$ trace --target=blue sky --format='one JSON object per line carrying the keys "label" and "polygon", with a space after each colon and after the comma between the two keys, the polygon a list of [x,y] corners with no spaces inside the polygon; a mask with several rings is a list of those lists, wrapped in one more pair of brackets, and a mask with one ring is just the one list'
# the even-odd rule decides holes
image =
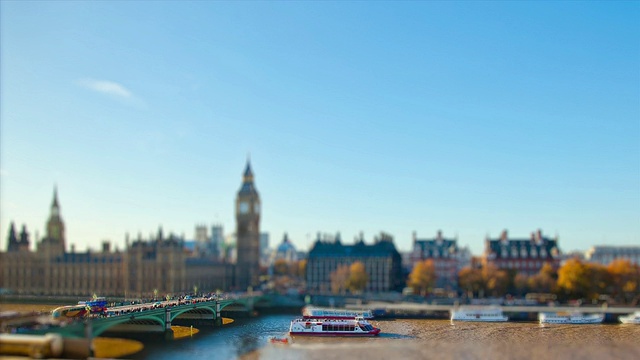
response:
{"label": "blue sky", "polygon": [[399,250],[409,250],[413,230],[422,238],[433,237],[438,229],[480,254],[485,236],[497,237],[503,229],[520,239],[539,228],[548,236],[559,236],[562,251],[584,250],[595,244],[640,245],[640,2],[45,2],[3,1],[0,5],[0,196],[0,244],[4,250],[10,221],[43,235],[55,184],[57,183],[68,244],[96,249],[105,238],[123,248],[125,234],[154,234],[158,227],[192,239],[195,224],[223,223],[226,234],[235,231],[234,202],[249,153],[262,203],[261,229],[270,233],[272,243],[280,242],[285,231],[299,248],[308,249],[317,233],[340,233],[346,242],[362,231],[369,242],[380,230],[393,234]]}

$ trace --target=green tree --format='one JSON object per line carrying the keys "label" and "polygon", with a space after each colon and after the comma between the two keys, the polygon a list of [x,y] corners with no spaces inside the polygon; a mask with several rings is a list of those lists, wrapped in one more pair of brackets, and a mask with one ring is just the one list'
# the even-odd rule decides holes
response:
{"label": "green tree", "polygon": [[408,278],[407,285],[412,288],[417,292],[424,296],[432,289],[435,284],[436,276],[435,268],[433,260],[428,259],[423,261],[417,262],[414,267]]}
{"label": "green tree", "polygon": [[349,277],[347,283],[347,287],[351,292],[356,293],[363,291],[365,289],[368,282],[368,275],[362,262],[356,261],[350,266],[350,270]]}

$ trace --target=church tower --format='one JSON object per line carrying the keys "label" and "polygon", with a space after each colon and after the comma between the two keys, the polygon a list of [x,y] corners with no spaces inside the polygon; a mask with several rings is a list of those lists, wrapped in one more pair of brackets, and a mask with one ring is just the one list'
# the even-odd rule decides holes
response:
{"label": "church tower", "polygon": [[258,285],[260,252],[259,235],[260,231],[259,227],[260,217],[260,199],[254,184],[254,177],[248,160],[243,176],[243,181],[240,189],[237,194],[236,203],[237,241],[236,249],[237,251],[236,274],[236,287],[241,290],[245,290],[250,286]]}
{"label": "church tower", "polygon": [[57,192],[57,186],[54,190],[54,196],[51,207],[49,218],[46,225],[46,236],[42,241],[41,246],[44,251],[51,255],[62,255],[65,251],[65,246],[64,223],[60,215],[60,209]]}
{"label": "church tower", "polygon": [[19,245],[20,243],[16,235],[15,227],[13,222],[11,222],[8,237],[8,243],[7,252],[14,252],[19,251]]}

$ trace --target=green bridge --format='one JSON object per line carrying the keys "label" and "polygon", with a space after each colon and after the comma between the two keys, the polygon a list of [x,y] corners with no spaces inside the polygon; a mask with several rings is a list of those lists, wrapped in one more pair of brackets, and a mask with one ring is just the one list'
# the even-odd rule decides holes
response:
{"label": "green bridge", "polygon": [[[234,299],[214,299],[207,301],[202,301],[174,306],[128,312],[122,314],[105,317],[88,318],[83,321],[77,321],[61,326],[32,330],[29,334],[57,333],[66,338],[85,338],[89,339],[99,336],[107,331],[119,333],[136,332],[148,332],[165,333],[168,337],[172,337],[171,323],[177,319],[184,322],[194,322],[198,324],[222,325],[222,312],[239,312],[252,313],[255,305],[268,306],[270,302],[270,297],[262,296],[247,296]],[[150,304],[140,304],[141,308]]]}

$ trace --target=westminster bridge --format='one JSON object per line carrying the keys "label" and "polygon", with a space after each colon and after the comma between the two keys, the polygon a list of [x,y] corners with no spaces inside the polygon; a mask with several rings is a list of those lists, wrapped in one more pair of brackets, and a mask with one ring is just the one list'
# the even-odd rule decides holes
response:
{"label": "westminster bridge", "polygon": [[222,325],[222,312],[234,312],[251,314],[256,306],[269,306],[271,300],[269,296],[260,294],[249,294],[241,296],[226,298],[219,297],[195,298],[183,299],[179,301],[162,301],[114,307],[109,307],[104,316],[93,316],[31,330],[26,333],[31,334],[57,333],[66,338],[94,338],[106,332],[115,333],[164,333],[171,338],[173,332],[170,327],[175,321],[179,321],[201,325]]}

